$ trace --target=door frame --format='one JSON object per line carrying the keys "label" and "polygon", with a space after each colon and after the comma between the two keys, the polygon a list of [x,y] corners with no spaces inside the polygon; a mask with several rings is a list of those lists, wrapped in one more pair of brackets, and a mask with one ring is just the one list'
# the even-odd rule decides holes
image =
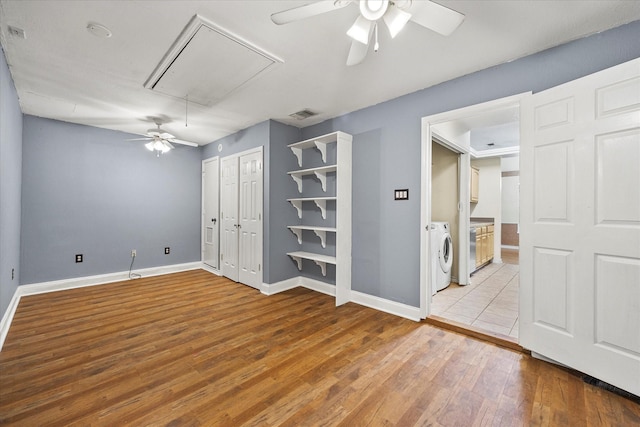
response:
{"label": "door frame", "polygon": [[[478,115],[492,110],[518,106],[524,97],[531,96],[531,91],[519,94],[432,115],[423,117],[421,121],[421,170],[420,211],[420,317],[425,318],[431,313],[430,254],[430,241],[429,230],[431,223],[431,217],[432,153],[431,145],[434,138],[441,144],[456,152],[460,153],[459,190],[459,231],[458,248],[465,248],[469,246],[469,233],[464,231],[469,229],[470,202],[469,197],[470,174],[469,170],[472,150],[469,144],[460,143],[439,132],[433,127],[443,123]],[[466,276],[465,282],[469,283],[468,262],[468,257],[460,256],[458,278],[461,282]],[[457,253],[465,253],[461,249]]]}
{"label": "door frame", "polygon": [[[217,274],[221,273],[220,262],[220,232],[219,234],[220,222],[219,216],[220,210],[220,156],[214,156],[202,160],[201,165],[202,178],[201,185],[201,261],[204,268]],[[204,263],[205,239],[205,167],[205,163],[211,162],[217,160],[218,162],[218,211],[215,216],[218,218],[217,231],[218,257],[217,264],[217,268],[212,267]]]}

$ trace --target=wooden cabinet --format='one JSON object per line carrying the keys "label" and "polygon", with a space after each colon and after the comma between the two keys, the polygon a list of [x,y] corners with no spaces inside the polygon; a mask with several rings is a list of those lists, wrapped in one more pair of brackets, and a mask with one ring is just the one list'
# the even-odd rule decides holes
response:
{"label": "wooden cabinet", "polygon": [[476,246],[475,263],[476,269],[490,262],[494,257],[494,225],[488,225],[486,226],[482,226],[476,227]]}
{"label": "wooden cabinet", "polygon": [[479,169],[472,166],[471,169],[471,182],[470,203],[478,203],[479,197]]}
{"label": "wooden cabinet", "polygon": [[494,225],[491,225],[487,227],[487,261],[491,261],[494,257]]}

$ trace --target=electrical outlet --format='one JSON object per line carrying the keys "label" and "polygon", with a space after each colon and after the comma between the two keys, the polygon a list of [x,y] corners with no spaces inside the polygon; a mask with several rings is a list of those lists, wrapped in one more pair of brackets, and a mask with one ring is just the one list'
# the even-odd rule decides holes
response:
{"label": "electrical outlet", "polygon": [[131,252],[131,257],[136,257],[137,254],[136,249],[132,249]]}
{"label": "electrical outlet", "polygon": [[75,257],[75,262],[78,263],[82,263],[83,261],[83,254],[76,254]]}
{"label": "electrical outlet", "polygon": [[170,254],[170,247],[165,247],[164,249],[164,253],[166,254]]}

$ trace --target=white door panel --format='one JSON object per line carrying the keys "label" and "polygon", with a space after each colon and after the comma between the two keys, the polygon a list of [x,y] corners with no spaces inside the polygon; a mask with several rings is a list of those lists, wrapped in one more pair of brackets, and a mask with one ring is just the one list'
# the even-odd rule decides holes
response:
{"label": "white door panel", "polygon": [[203,162],[203,179],[202,183],[203,189],[203,216],[202,220],[203,224],[203,262],[213,268],[219,269],[219,227],[220,223],[219,216],[219,160],[217,157]]}
{"label": "white door panel", "polygon": [[262,194],[263,184],[262,152],[248,154],[240,157],[240,207],[241,211],[240,220],[240,245],[239,250],[240,282],[259,289],[262,282],[262,212],[263,198]]}
{"label": "white door panel", "polygon": [[223,275],[235,281],[260,289],[262,282],[262,235],[263,231],[262,222],[263,196],[263,155],[262,150],[228,157],[222,160],[222,206],[221,211],[223,232],[222,269]]}
{"label": "white door panel", "polygon": [[520,344],[535,352],[640,396],[640,63],[640,62],[638,59],[534,95],[521,102],[521,155],[520,334]]}
{"label": "white door panel", "polygon": [[222,202],[221,212],[223,233],[222,238],[223,249],[221,258],[222,270],[223,275],[235,281],[239,281],[238,261],[238,158],[233,157],[222,159],[222,188],[221,190]]}

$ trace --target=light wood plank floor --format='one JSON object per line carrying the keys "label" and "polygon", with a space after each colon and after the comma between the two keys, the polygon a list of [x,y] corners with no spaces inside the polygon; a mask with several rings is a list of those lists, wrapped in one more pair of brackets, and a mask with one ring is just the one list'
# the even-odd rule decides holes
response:
{"label": "light wood plank floor", "polygon": [[0,425],[42,426],[71,425],[139,426],[340,425],[456,426],[501,425],[631,426],[640,424],[640,404],[586,384],[569,372],[522,354],[422,323],[413,322],[350,303],[336,309],[333,297],[300,288],[267,297],[250,288],[198,270],[181,273],[26,297],[21,300],[0,358]]}

